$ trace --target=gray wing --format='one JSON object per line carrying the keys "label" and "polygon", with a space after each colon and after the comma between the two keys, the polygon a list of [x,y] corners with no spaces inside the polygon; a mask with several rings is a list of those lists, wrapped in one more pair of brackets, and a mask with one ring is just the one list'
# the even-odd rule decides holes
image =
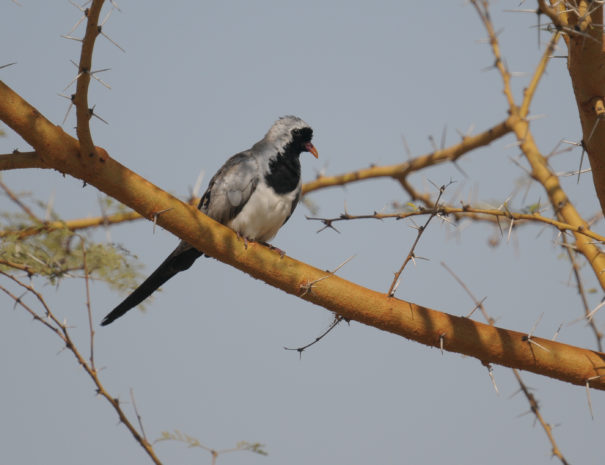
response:
{"label": "gray wing", "polygon": [[234,218],[243,208],[256,188],[259,181],[260,168],[256,159],[251,155],[248,150],[235,155],[228,159],[212,178],[206,191],[197,207],[204,213],[219,222],[225,224]]}

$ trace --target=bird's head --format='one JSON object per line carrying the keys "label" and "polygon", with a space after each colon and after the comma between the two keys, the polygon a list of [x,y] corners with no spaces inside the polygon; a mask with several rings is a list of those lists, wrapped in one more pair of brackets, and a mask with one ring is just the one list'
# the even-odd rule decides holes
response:
{"label": "bird's head", "polygon": [[311,127],[301,119],[295,116],[284,116],[277,120],[270,129],[265,137],[265,139],[276,146],[281,152],[287,148],[298,155],[304,151],[310,152],[315,158],[319,158],[317,150],[311,142],[313,135],[313,131]]}

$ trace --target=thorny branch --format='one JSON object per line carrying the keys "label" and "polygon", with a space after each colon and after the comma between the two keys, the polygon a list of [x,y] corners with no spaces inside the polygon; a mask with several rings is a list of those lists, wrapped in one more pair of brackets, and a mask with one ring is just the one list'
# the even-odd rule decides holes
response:
{"label": "thorny branch", "polygon": [[320,176],[316,179],[307,183],[303,186],[303,194],[307,194],[316,190],[329,187],[337,186],[368,179],[384,177],[389,177],[403,183],[408,175],[419,170],[445,162],[453,162],[465,154],[478,148],[485,146],[511,132],[510,123],[506,120],[474,136],[464,135],[461,142],[446,148],[436,150],[432,152],[412,159],[400,164],[384,166],[374,166],[349,173],[333,176]]}
{"label": "thorny branch", "polygon": [[[130,421],[123,410],[120,401],[116,398],[110,395],[100,380],[98,372],[94,366],[93,337],[93,333],[90,334],[91,348],[90,359],[86,360],[72,340],[70,332],[66,322],[60,322],[48,305],[41,294],[35,290],[32,286],[24,283],[15,277],[0,270],[0,275],[4,276],[23,288],[29,294],[33,295],[42,306],[45,315],[40,314],[30,306],[24,302],[23,297],[19,297],[15,295],[2,285],[0,285],[0,289],[33,317],[35,321],[39,322],[56,334],[65,344],[65,348],[71,352],[77,361],[92,380],[96,388],[96,392],[107,400],[116,412],[120,420],[130,432],[134,438],[141,446],[156,465],[161,465],[161,462],[155,453],[152,446]],[[89,312],[89,319],[92,317]]]}
{"label": "thorny branch", "polygon": [[415,249],[422,235],[433,218],[438,215],[439,202],[445,190],[449,184],[440,187],[438,196],[435,202],[433,212],[430,213],[428,218],[424,225],[418,227],[418,233],[402,265],[396,273],[387,293],[389,297],[393,297],[397,287],[402,273],[409,262],[415,258]]}
{"label": "thorny branch", "polygon": [[62,221],[48,221],[40,222],[39,226],[29,227],[23,229],[17,230],[8,229],[4,230],[0,230],[0,238],[10,235],[15,235],[21,239],[44,232],[48,232],[60,229],[67,229],[74,231],[115,224],[142,219],[142,216],[136,212],[132,211],[124,213],[118,213],[110,215],[90,218],[85,218]]}
{"label": "thorny branch", "polygon": [[[341,321],[345,320],[348,322],[343,316],[335,314],[333,321],[328,328],[311,342],[303,346],[296,348],[283,347],[285,350],[292,351],[296,351],[299,353],[299,357],[302,357],[302,353],[308,348],[314,345],[319,342],[331,332]],[[306,284],[303,291],[305,294],[312,291],[314,285],[318,282],[328,278],[336,273],[340,269],[345,265],[351,261],[355,256],[353,255],[347,259],[339,265],[333,270],[328,270],[328,274],[312,282]]]}
{"label": "thorny branch", "polygon": [[[586,259],[600,283],[601,287],[605,290],[605,256],[596,244],[578,232],[588,227],[587,223],[580,215],[563,190],[556,175],[551,170],[546,159],[541,153],[534,140],[530,128],[530,124],[526,116],[534,92],[527,92],[520,110],[513,99],[509,99],[510,126],[515,134],[521,149],[531,167],[531,177],[543,186],[548,196],[555,213],[561,221],[572,225],[576,230],[572,229],[575,240],[575,247]],[[494,56],[499,60],[500,54],[498,40],[495,34],[489,15],[487,1],[473,0],[473,4],[478,12],[490,37],[490,42]],[[531,86],[534,90],[544,73],[548,62],[552,55],[552,50],[560,36],[560,31],[555,31],[531,79]],[[504,66],[498,66],[506,90],[511,75]]]}
{"label": "thorny branch", "polygon": [[[486,1],[481,2],[485,9],[480,9],[478,1],[473,1],[488,31],[495,59],[495,65],[502,75],[504,92],[512,113],[511,117],[500,125],[472,138],[464,138],[462,142],[449,149],[437,150],[431,154],[394,167],[374,167],[338,177],[321,177],[305,187],[306,192],[333,185],[340,185],[349,182],[383,176],[389,176],[399,181],[404,189],[414,198],[422,200],[428,205],[431,197],[415,192],[406,179],[406,175],[414,171],[446,161],[455,161],[457,157],[479,146],[487,144],[509,132],[514,131],[532,165],[532,175],[548,189],[547,182],[552,173],[545,177],[538,158],[533,156],[533,151],[541,156],[533,144],[527,120],[531,100],[553,49],[560,35],[559,31],[555,32],[525,95],[520,108],[516,107],[510,84],[510,75],[502,59],[499,46],[490,19]],[[34,295],[43,305],[45,316],[38,314],[18,297],[2,286],[0,288],[31,315],[58,335],[92,379],[98,390],[112,405],[122,421],[150,455],[154,462],[158,463],[144,434],[139,414],[135,409],[142,435],[129,423],[121,409],[119,401],[110,397],[100,383],[94,364],[93,335],[86,257],[84,252],[84,267],[87,290],[87,306],[90,325],[90,357],[88,363],[80,354],[71,341],[66,324],[58,322],[40,295],[29,286],[2,272]],[[414,257],[414,250],[423,232],[433,217],[439,214],[456,214],[463,215],[472,213],[516,220],[538,221],[552,225],[562,231],[567,231],[602,242],[603,237],[591,231],[571,213],[566,214],[562,205],[551,199],[560,221],[533,214],[524,214],[505,211],[491,211],[464,207],[456,209],[438,205],[443,191],[443,186],[432,209],[394,215],[390,217],[402,218],[422,214],[429,215],[427,222],[419,230],[417,238],[389,289],[389,295],[393,295],[396,284],[407,263]],[[91,156],[96,153],[88,124],[91,114],[87,100],[87,91],[91,73],[92,53],[95,37],[99,34],[98,19],[103,1],[95,0],[87,11],[88,25],[80,60],[78,86],[74,100],[78,111],[78,135],[82,153]],[[518,372],[514,370],[515,375],[531,407],[532,411],[544,429],[552,445],[553,453],[563,464],[567,464],[554,439],[550,425],[543,420],[536,401],[521,379]],[[0,168],[46,167],[34,151],[27,154],[0,155]],[[557,26],[567,28],[567,15],[539,0],[540,12],[548,15]],[[570,257],[580,292],[583,296],[577,264],[569,247],[565,247]],[[590,21],[584,20],[579,22],[580,32],[587,29]],[[591,321],[600,349],[602,336]],[[355,218],[349,215],[335,219],[322,221],[335,221]],[[475,304],[486,315],[483,305],[473,297]],[[594,252],[596,248],[581,247],[588,260],[587,250]],[[108,216],[95,224],[107,224]],[[51,228],[56,226],[45,223],[41,228]],[[115,222],[124,221],[125,216],[120,216]],[[365,218],[380,218],[376,214]],[[339,315],[333,325],[343,318]],[[597,127],[597,120],[590,135]],[[127,217],[132,220],[139,215]],[[492,325],[493,320],[486,318]],[[71,225],[75,230],[79,226]]]}
{"label": "thorny branch", "polygon": [[603,333],[598,328],[594,319],[590,317],[591,312],[586,295],[585,289],[580,272],[580,267],[575,257],[576,253],[571,247],[567,247],[568,241],[565,235],[561,236],[563,248],[566,252],[572,267],[572,272],[576,283],[576,287],[581,300],[585,315],[583,319],[587,320],[588,324],[591,328],[595,336],[598,350],[603,352],[602,338],[603,340]]}
{"label": "thorny branch", "polygon": [[299,357],[302,357],[302,354],[305,350],[319,342],[333,330],[343,319],[343,317],[337,314],[334,319],[327,329],[323,333],[318,336],[311,342],[299,347],[293,348],[288,347],[284,347],[285,350],[292,351],[296,351],[299,353]]}
{"label": "thorny branch", "polygon": [[503,83],[503,92],[506,98],[508,104],[511,109],[516,108],[515,100],[512,92],[510,83],[511,79],[511,75],[506,66],[502,58],[499,42],[491,20],[487,0],[470,0],[480,17],[489,36],[489,42],[491,46],[495,61],[493,66],[498,69],[501,75]]}
{"label": "thorny branch", "polygon": [[93,51],[96,39],[99,34],[99,16],[105,0],[93,0],[91,6],[86,11],[87,22],[85,35],[82,41],[82,45],[78,71],[79,77],[77,80],[76,91],[73,101],[76,108],[77,122],[77,126],[76,130],[80,144],[80,152],[82,156],[92,157],[97,153],[92,138],[89,122],[91,113],[88,102],[88,89],[90,81],[90,72],[92,69],[92,59]]}
{"label": "thorny branch", "polygon": [[5,182],[0,181],[0,187],[11,200],[12,201],[19,206],[20,209],[35,223],[41,223],[40,219],[33,213],[31,209],[20,200],[18,195],[17,195],[10,189],[3,183]]}
{"label": "thorny branch", "polygon": [[84,239],[80,238],[81,242],[81,247],[85,282],[86,298],[86,305],[88,317],[90,340],[90,355],[89,359],[90,365],[93,371],[96,371],[94,359],[94,337],[95,333],[93,323],[92,310],[91,308],[90,295],[89,274],[86,257],[86,249]]}
{"label": "thorny branch", "polygon": [[[301,294],[304,284],[326,275],[323,271],[286,256],[278,256],[265,247],[249,247],[244,254],[244,246],[232,230],[213,221],[194,208],[180,201],[109,157],[102,163],[96,176],[90,177],[76,157],[78,142],[59,129],[4,83],[0,81],[0,118],[36,149],[46,151],[49,165],[71,176],[87,180],[102,191],[151,219],[156,211],[170,209],[158,218],[158,224],[195,247],[218,259],[274,286],[350,319],[432,346],[438,346],[439,340],[434,334],[435,328],[456,334],[457,338],[449,343],[450,350],[479,358],[486,361],[524,369],[585,386],[586,379],[597,376],[591,383],[592,388],[605,389],[605,380],[598,377],[604,368],[597,352],[556,342],[542,341],[550,350],[535,357],[529,353],[520,333],[507,329],[495,328],[378,293],[336,276],[331,277],[329,286],[324,286],[311,293]],[[500,344],[508,348],[503,352]]]}
{"label": "thorny branch", "polygon": [[[10,297],[36,320],[40,322],[58,336],[92,380],[96,388],[97,393],[106,399],[116,411],[120,420],[126,427],[156,465],[162,465],[152,446],[130,421],[122,409],[119,400],[110,395],[101,382],[95,366],[94,349],[94,333],[90,301],[89,278],[84,242],[82,240],[83,266],[85,275],[86,301],[90,335],[90,355],[87,361],[72,340],[66,321],[60,322],[40,294],[30,285],[24,283],[15,277],[0,270],[0,275],[7,277],[37,299],[44,311],[44,316],[23,301],[23,296],[17,297],[2,285],[0,289]],[[96,37],[101,31],[98,21],[104,0],[92,0],[91,6],[85,10],[85,16],[87,20],[86,32],[83,39],[78,71],[77,88],[73,99],[77,112],[77,132],[80,145],[80,155],[85,154],[92,158],[97,152],[92,140],[89,124],[89,120],[93,113],[88,106],[88,88],[91,74],[92,56]],[[0,165],[5,169],[28,167],[47,167],[38,155],[37,151],[23,154],[16,152],[10,156],[4,155],[0,156]],[[24,205],[20,204],[21,208],[30,216],[35,223],[39,223],[44,228],[44,222],[39,221]],[[9,189],[4,189],[7,194],[11,196]]]}
{"label": "thorny branch", "polygon": [[570,465],[562,453],[556,441],[552,432],[552,426],[547,422],[545,420],[540,410],[538,401],[525,384],[522,378],[521,378],[519,370],[513,368],[512,370],[518,382],[521,390],[528,401],[531,410],[543,429],[551,445],[551,450],[552,456],[556,456],[560,460],[563,465]]}
{"label": "thorny branch", "polygon": [[[521,390],[524,394],[530,406],[532,412],[544,430],[551,444],[552,450],[552,455],[560,459],[562,465],[569,465],[559,448],[552,433],[552,427],[544,419],[539,408],[538,402],[533,394],[529,390],[522,379],[518,370],[513,368],[512,370],[519,384]],[[496,321],[488,314],[482,301],[477,300],[471,291],[461,278],[454,273],[443,261],[442,265],[462,287],[473,301],[476,308],[480,309],[484,317],[489,324],[493,326]]]}
{"label": "thorny branch", "polygon": [[443,205],[439,205],[432,208],[420,208],[411,211],[392,213],[381,213],[375,212],[371,214],[361,215],[352,215],[348,213],[344,213],[337,217],[330,218],[310,217],[306,219],[318,221],[327,226],[331,226],[334,222],[367,219],[374,219],[381,220],[393,218],[394,219],[403,219],[411,217],[429,215],[433,214],[445,216],[450,215],[457,215],[458,217],[473,216],[473,219],[478,220],[488,217],[501,218],[514,221],[514,228],[528,222],[536,222],[550,225],[562,232],[575,232],[586,236],[598,242],[605,243],[605,237],[598,234],[587,228],[582,228],[550,218],[544,216],[537,213],[524,213],[512,212],[507,209],[488,209],[471,207],[465,205],[461,207],[454,207]]}

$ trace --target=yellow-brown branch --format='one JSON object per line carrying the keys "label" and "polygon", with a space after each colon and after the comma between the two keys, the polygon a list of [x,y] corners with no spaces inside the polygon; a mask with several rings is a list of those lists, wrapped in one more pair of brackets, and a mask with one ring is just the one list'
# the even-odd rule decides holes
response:
{"label": "yellow-brown branch", "polygon": [[290,258],[254,242],[246,247],[233,231],[203,215],[199,210],[180,201],[147,181],[109,157],[79,157],[79,142],[66,134],[0,81],[0,119],[23,137],[39,153],[45,153],[45,162],[51,167],[87,182],[139,212],[143,217],[152,218],[157,212],[165,211],[157,217],[158,224],[208,254],[276,287],[336,313],[349,320],[354,320],[437,348],[443,337],[444,349],[474,357],[482,361],[526,370],[584,386],[589,379],[592,388],[605,390],[605,354],[539,338],[532,338],[539,346],[529,342],[525,334],[494,327],[424,307],[376,292]]}

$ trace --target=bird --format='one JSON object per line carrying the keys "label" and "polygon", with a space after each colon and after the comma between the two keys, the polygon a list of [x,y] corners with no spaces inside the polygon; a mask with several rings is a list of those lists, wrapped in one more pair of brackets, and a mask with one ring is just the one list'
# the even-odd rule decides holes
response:
{"label": "bird", "polygon": [[[227,160],[211,179],[208,186],[197,207],[203,213],[235,231],[245,242],[252,241],[268,243],[291,216],[300,199],[302,186],[300,156],[301,152],[308,152],[318,159],[318,151],[312,143],[313,129],[299,117],[289,115],[278,118],[263,138],[249,149],[234,155]],[[171,254],[160,264],[156,270],[102,320],[101,326],[108,325],[142,302],[167,281],[179,272],[187,270],[204,253],[182,240]]]}

